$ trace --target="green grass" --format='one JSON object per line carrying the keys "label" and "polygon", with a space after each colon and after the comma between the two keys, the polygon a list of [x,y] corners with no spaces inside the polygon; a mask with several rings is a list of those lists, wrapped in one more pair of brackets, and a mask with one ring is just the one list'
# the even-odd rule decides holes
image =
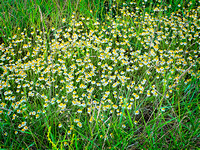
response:
{"label": "green grass", "polygon": [[[194,0],[156,1],[151,0],[147,2],[138,1],[133,3],[125,0],[96,0],[92,1],[86,0],[59,0],[47,1],[37,0],[28,1],[7,0],[0,2],[0,57],[0,145],[1,149],[195,149],[199,149],[200,129],[199,116],[200,108],[199,104],[200,94],[200,61],[199,24],[198,15],[200,11],[199,2]],[[154,46],[150,46],[153,42]]]}

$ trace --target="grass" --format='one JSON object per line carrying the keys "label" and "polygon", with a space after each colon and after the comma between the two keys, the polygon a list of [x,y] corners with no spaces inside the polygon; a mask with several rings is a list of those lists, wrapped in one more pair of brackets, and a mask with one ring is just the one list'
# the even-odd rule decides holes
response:
{"label": "grass", "polygon": [[200,136],[199,112],[200,86],[200,62],[199,57],[200,53],[199,28],[200,30],[198,15],[200,11],[199,2],[183,0],[169,1],[140,1],[134,2],[130,1],[96,0],[42,1],[38,0],[30,1],[18,1],[8,0],[0,3],[0,50],[0,75],[0,120],[0,148],[7,149],[198,149]]}

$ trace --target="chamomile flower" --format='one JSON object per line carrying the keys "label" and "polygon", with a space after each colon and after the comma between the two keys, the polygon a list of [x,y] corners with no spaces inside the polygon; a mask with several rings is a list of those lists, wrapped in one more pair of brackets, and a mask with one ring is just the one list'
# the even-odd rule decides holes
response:
{"label": "chamomile flower", "polygon": [[66,22],[66,18],[63,18],[62,21],[64,24]]}
{"label": "chamomile flower", "polygon": [[70,135],[71,134],[71,130],[67,131],[67,134]]}
{"label": "chamomile flower", "polygon": [[139,110],[136,110],[135,113],[135,115],[138,115],[139,114]]}
{"label": "chamomile flower", "polygon": [[79,108],[77,112],[79,113],[82,113],[82,110],[80,109]]}
{"label": "chamomile flower", "polygon": [[163,106],[161,109],[162,112],[165,112],[165,108]]}
{"label": "chamomile flower", "polygon": [[28,127],[26,126],[23,128],[25,132],[27,129],[28,131]]}
{"label": "chamomile flower", "polygon": [[78,121],[77,126],[81,128],[82,127],[82,123],[80,121],[79,123]]}
{"label": "chamomile flower", "polygon": [[60,129],[62,126],[61,122],[58,126]]}

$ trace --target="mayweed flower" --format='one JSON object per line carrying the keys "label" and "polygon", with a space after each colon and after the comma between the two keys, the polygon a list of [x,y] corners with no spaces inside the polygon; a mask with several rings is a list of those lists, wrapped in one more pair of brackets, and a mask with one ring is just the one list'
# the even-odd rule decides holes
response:
{"label": "mayweed flower", "polygon": [[117,105],[113,105],[113,108],[116,109],[119,107]]}
{"label": "mayweed flower", "polygon": [[161,110],[163,112],[165,112],[165,108],[162,107]]}
{"label": "mayweed flower", "polygon": [[135,120],[134,123],[135,124],[137,124],[139,122]]}
{"label": "mayweed flower", "polygon": [[68,144],[65,140],[64,145],[65,146],[69,145]]}
{"label": "mayweed flower", "polygon": [[80,121],[79,119],[74,119],[74,123],[75,121],[76,123]]}
{"label": "mayweed flower", "polygon": [[66,22],[66,18],[63,18],[62,21],[64,24]]}
{"label": "mayweed flower", "polygon": [[23,128],[25,132],[27,129],[28,131],[28,127],[26,126]]}
{"label": "mayweed flower", "polygon": [[130,101],[133,102],[134,100],[133,96],[131,99],[130,97]]}
{"label": "mayweed flower", "polygon": [[129,110],[133,107],[132,106],[131,104],[127,106],[128,111]]}
{"label": "mayweed flower", "polygon": [[82,123],[80,121],[79,123],[78,121],[77,126],[81,128],[82,127]]}
{"label": "mayweed flower", "polygon": [[126,125],[124,124],[123,123],[122,128],[126,128]]}
{"label": "mayweed flower", "polygon": [[138,115],[139,114],[139,110],[136,110],[135,113],[135,115]]}
{"label": "mayweed flower", "polygon": [[71,133],[70,129],[67,133],[69,136]]}
{"label": "mayweed flower", "polygon": [[167,92],[166,97],[167,98],[169,98],[169,94]]}
{"label": "mayweed flower", "polygon": [[79,113],[82,113],[82,110],[80,109],[79,108],[77,112]]}
{"label": "mayweed flower", "polygon": [[36,114],[36,119],[39,118],[39,114]]}
{"label": "mayweed flower", "polygon": [[62,126],[61,122],[58,126],[60,129]]}
{"label": "mayweed flower", "polygon": [[26,122],[22,122],[21,127],[26,126]]}

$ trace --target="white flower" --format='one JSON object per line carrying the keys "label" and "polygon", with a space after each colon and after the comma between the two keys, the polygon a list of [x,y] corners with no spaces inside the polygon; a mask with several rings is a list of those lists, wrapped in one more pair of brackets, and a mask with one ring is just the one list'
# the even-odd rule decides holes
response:
{"label": "white flower", "polygon": [[161,110],[163,112],[165,112],[165,108],[162,107]]}
{"label": "white flower", "polygon": [[138,115],[139,113],[139,111],[137,109],[135,112],[135,115]]}

